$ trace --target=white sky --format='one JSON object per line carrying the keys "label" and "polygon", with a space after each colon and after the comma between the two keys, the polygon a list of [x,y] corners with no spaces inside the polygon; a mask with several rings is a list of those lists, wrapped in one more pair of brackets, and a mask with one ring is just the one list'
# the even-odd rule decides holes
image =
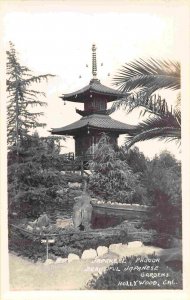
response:
{"label": "white sky", "polygon": [[[42,86],[47,93],[48,107],[45,111],[45,120],[48,127],[40,134],[47,135],[47,130],[54,127],[61,127],[73,122],[81,117],[75,113],[75,107],[83,108],[79,105],[70,103],[64,104],[59,95],[77,90],[88,84],[91,78],[91,47],[93,42],[97,45],[98,77],[102,83],[111,87],[111,77],[107,76],[108,72],[113,76],[125,62],[135,59],[151,57],[175,59],[180,61],[183,55],[182,33],[184,26],[183,7],[169,4],[169,2],[161,1],[158,5],[154,4],[150,5],[137,4],[137,2],[115,1],[105,2],[103,6],[99,2],[85,2],[79,6],[72,1],[50,1],[48,6],[42,1],[35,1],[31,6],[29,2],[16,5],[8,1],[5,7],[3,41],[5,48],[9,40],[14,43],[19,54],[21,63],[28,66],[37,75],[47,73],[56,74],[56,78],[50,79],[48,84]],[[180,154],[176,144],[153,141],[136,144],[149,158],[166,148],[179,158]],[[138,121],[138,112],[127,115],[123,112],[118,111],[111,116],[118,120],[135,125]],[[74,142],[71,138],[67,145],[66,152],[73,151]],[[175,100],[175,94],[171,92],[167,94],[169,101]],[[102,61],[104,67],[99,67]],[[85,68],[87,63],[90,68]]]}

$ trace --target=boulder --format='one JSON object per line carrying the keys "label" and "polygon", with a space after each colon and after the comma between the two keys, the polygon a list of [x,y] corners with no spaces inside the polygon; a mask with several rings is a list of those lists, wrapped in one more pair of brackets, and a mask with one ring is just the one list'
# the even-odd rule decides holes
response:
{"label": "boulder", "polygon": [[144,244],[140,241],[132,241],[134,242],[129,242],[128,245],[129,248],[136,248],[144,246],[142,245]]}
{"label": "boulder", "polygon": [[60,264],[68,262],[68,260],[69,259],[65,258],[58,257],[55,262],[56,264]]}
{"label": "boulder", "polygon": [[56,226],[61,228],[65,228],[69,226],[73,225],[72,219],[71,218],[69,219],[57,219],[56,222]]}
{"label": "boulder", "polygon": [[54,263],[55,262],[51,259],[47,259],[44,263],[45,265],[49,265]]}
{"label": "boulder", "polygon": [[68,263],[72,262],[73,261],[80,260],[80,257],[78,255],[71,253],[68,255]]}
{"label": "boulder", "polygon": [[111,244],[109,247],[109,251],[114,252],[114,251],[119,249],[122,245],[122,243],[117,243],[119,244]]}
{"label": "boulder", "polygon": [[122,246],[117,249],[115,249],[113,253],[118,255],[119,257],[120,258],[134,256],[145,256],[155,254],[159,254],[157,253],[161,250],[160,249],[153,247],[146,246],[140,247],[128,247],[128,245],[127,244],[123,244]]}
{"label": "boulder", "polygon": [[108,253],[108,247],[104,246],[99,246],[96,251],[97,251],[97,255],[100,256],[102,256]]}
{"label": "boulder", "polygon": [[26,227],[26,230],[31,231],[33,231],[33,227],[29,225]]}
{"label": "boulder", "polygon": [[71,188],[80,188],[81,187],[81,183],[77,182],[68,182],[68,186]]}
{"label": "boulder", "polygon": [[85,230],[90,228],[91,223],[92,209],[93,209],[91,203],[91,197],[85,192],[84,191],[80,197],[76,197],[75,200],[76,202],[73,207],[73,212],[72,216],[74,227],[77,229],[81,227],[82,226]]}
{"label": "boulder", "polygon": [[82,255],[81,259],[93,259],[97,257],[97,253],[95,249],[87,249],[89,250],[84,250],[83,254]]}
{"label": "boulder", "polygon": [[33,228],[39,227],[40,228],[44,228],[49,226],[50,224],[50,220],[47,215],[48,214],[44,213],[40,215],[40,217],[33,222],[28,222],[29,226],[31,226]]}

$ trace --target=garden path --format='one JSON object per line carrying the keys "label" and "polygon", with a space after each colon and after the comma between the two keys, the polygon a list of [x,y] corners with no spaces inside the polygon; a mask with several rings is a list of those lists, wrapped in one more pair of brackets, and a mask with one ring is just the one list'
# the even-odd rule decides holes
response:
{"label": "garden path", "polygon": [[130,249],[124,245],[114,253],[109,253],[99,258],[101,259],[107,259],[105,263],[93,263],[96,261],[92,260],[84,260],[74,261],[70,263],[46,265],[42,263],[33,263],[25,258],[19,257],[13,254],[9,254],[10,282],[10,289],[15,291],[38,290],[76,290],[85,289],[86,284],[92,277],[92,272],[93,274],[97,273],[97,268],[104,270],[112,263],[108,263],[108,259],[110,261],[122,256],[141,255],[146,255],[151,254],[155,252],[160,253],[160,248],[151,247],[145,246],[137,248]]}

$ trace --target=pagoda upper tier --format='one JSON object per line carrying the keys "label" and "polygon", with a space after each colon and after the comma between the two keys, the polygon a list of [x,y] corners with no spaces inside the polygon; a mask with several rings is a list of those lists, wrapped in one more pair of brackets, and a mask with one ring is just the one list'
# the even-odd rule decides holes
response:
{"label": "pagoda upper tier", "polygon": [[111,102],[120,99],[128,94],[129,93],[123,93],[114,89],[101,84],[99,79],[91,79],[90,83],[81,89],[71,93],[65,94],[60,97],[61,98],[64,100],[73,102],[84,103],[90,100],[94,97],[98,95],[104,96],[102,95],[104,95],[107,102]]}
{"label": "pagoda upper tier", "polygon": [[127,93],[122,93],[122,92],[106,86],[101,84],[100,80],[98,79],[97,78],[97,66],[96,51],[96,47],[93,43],[92,48],[92,73],[93,77],[90,81],[90,83],[81,89],[71,93],[65,94],[60,97],[61,98],[65,101],[84,103],[84,111],[78,110],[75,111],[82,116],[84,116],[95,113],[106,114],[111,114],[111,110],[107,111],[107,103],[117,100],[127,96],[129,94]]}

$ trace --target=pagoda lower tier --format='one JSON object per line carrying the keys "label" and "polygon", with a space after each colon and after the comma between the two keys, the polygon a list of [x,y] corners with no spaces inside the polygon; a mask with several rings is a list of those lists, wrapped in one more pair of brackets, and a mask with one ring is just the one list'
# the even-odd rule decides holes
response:
{"label": "pagoda lower tier", "polygon": [[73,136],[75,140],[75,156],[83,156],[87,154],[93,154],[95,149],[95,145],[98,143],[101,136],[104,131],[110,138],[110,142],[113,146],[117,146],[117,140],[120,134],[125,134],[129,133],[135,129],[135,126],[129,125],[113,119],[109,115],[95,114],[91,114],[83,117],[79,120],[66,126],[60,128],[56,128],[52,129],[52,134],[61,135],[66,135]]}

